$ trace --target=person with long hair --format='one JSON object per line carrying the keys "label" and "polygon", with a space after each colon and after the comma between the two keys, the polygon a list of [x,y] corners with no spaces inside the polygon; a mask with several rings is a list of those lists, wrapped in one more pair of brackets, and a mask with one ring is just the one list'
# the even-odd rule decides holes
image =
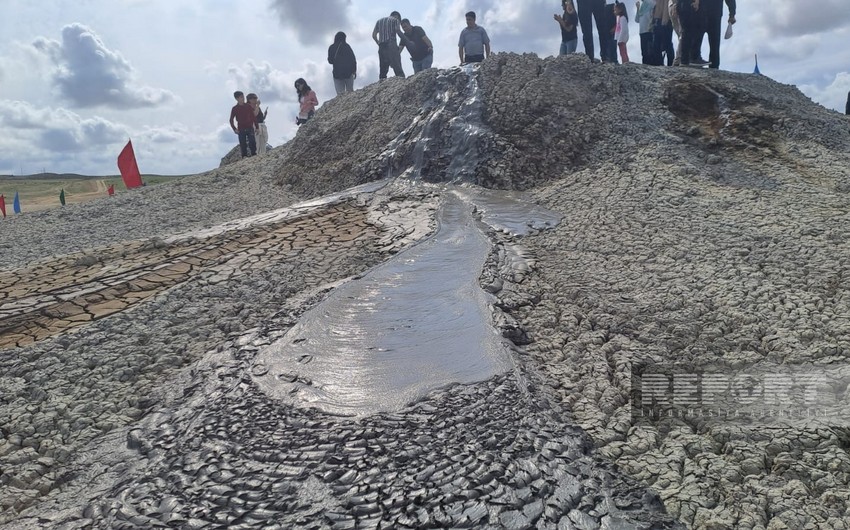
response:
{"label": "person with long hair", "polygon": [[553,19],[558,22],[560,27],[562,36],[559,54],[564,55],[575,53],[577,48],[578,38],[577,34],[578,16],[572,0],[562,0],[563,15],[555,14]]}
{"label": "person with long hair", "polygon": [[630,62],[627,50],[627,45],[629,38],[629,20],[625,4],[618,1],[615,3],[614,12],[616,19],[614,39],[616,40],[619,51],[622,64],[627,64]]}
{"label": "person with long hair", "polygon": [[351,47],[346,41],[346,34],[340,30],[335,36],[334,43],[328,48],[328,62],[333,65],[332,72],[336,94],[339,95],[345,92],[351,92],[354,90],[353,85],[356,78],[357,64],[355,55]]}
{"label": "person with long hair", "polygon": [[255,117],[257,128],[256,135],[257,154],[261,155],[265,154],[267,150],[268,132],[265,122],[268,111],[268,106],[264,112],[261,108],[261,102],[257,94],[249,93],[246,98],[248,103],[252,108]]}
{"label": "person with long hair", "polygon": [[300,107],[298,116],[295,123],[300,126],[305,123],[314,115],[315,109],[318,104],[318,100],[315,93],[303,78],[298,78],[295,82],[295,86]]}

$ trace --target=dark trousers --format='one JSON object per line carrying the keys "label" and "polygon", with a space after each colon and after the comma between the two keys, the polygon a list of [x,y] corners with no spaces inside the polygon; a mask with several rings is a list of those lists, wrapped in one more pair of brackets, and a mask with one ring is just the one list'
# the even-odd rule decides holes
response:
{"label": "dark trousers", "polygon": [[675,55],[675,50],[672,38],[674,31],[671,21],[666,25],[662,25],[660,19],[654,20],[653,35],[654,58],[657,65],[663,65],[663,57],[666,53],[666,62],[667,66],[672,66]]}
{"label": "dark trousers", "polygon": [[719,69],[720,57],[721,32],[723,13],[723,0],[707,0],[702,3],[700,9],[704,11],[703,23],[708,37],[709,45],[709,68]]}
{"label": "dark trousers", "polygon": [[682,42],[682,47],[681,65],[689,65],[693,54],[694,44],[698,35],[700,25],[699,14],[694,10],[690,0],[677,0],[677,6],[681,27],[681,33],[680,38]]}
{"label": "dark trousers", "polygon": [[640,33],[642,60],[642,64],[653,65],[657,62],[654,57],[653,34],[652,32],[647,32],[645,33]]}
{"label": "dark trousers", "polygon": [[585,52],[592,60],[594,56],[593,27],[593,20],[595,19],[596,26],[600,39],[600,54],[604,56],[603,53],[604,48],[603,41],[606,34],[604,24],[605,0],[578,0],[577,7],[578,16],[581,29]]}
{"label": "dark trousers", "polygon": [[253,127],[252,129],[240,130],[239,129],[238,136],[241,154],[243,158],[248,156],[249,150],[250,147],[250,155],[253,156],[257,154],[256,140]]}
{"label": "dark trousers", "polygon": [[400,51],[394,40],[392,41],[386,41],[379,44],[379,79],[386,79],[390,67],[392,67],[393,71],[396,76],[404,78],[405,74],[402,67]]}
{"label": "dark trousers", "polygon": [[617,63],[617,55],[618,45],[614,37],[614,31],[616,24],[616,16],[613,10],[613,5],[606,5],[603,10],[604,14],[604,19],[605,33],[600,35],[600,40],[601,52],[603,61],[615,64]]}

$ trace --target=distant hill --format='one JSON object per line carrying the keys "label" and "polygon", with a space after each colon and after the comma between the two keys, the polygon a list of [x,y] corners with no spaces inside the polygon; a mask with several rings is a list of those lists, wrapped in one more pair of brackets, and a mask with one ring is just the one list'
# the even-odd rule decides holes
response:
{"label": "distant hill", "polygon": [[[0,175],[0,179],[31,180],[47,180],[70,179],[78,180],[83,179],[107,179],[120,178],[120,175],[113,175],[97,176],[83,175],[71,173],[55,173],[45,172],[41,173],[28,175]],[[189,175],[170,175],[142,174],[143,181],[146,178],[181,178]]]}

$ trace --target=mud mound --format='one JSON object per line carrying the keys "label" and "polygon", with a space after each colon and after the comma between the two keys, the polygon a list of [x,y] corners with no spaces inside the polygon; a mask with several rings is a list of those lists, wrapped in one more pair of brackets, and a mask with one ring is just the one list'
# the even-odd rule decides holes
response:
{"label": "mud mound", "polygon": [[[794,87],[782,85],[762,76],[686,69],[600,66],[579,55],[541,59],[534,55],[498,54],[481,65],[471,81],[469,69],[429,70],[406,80],[391,79],[333,100],[322,107],[318,119],[307,124],[278,154],[275,172],[279,183],[300,194],[315,195],[406,172],[430,182],[463,181],[498,189],[528,189],[579,170],[610,162],[618,164],[639,148],[655,148],[660,154],[676,152],[675,169],[723,162],[735,181],[746,181],[766,156],[792,165],[805,164],[808,151],[847,150],[850,136],[845,117],[813,104]],[[460,176],[450,170],[457,158],[473,168]],[[833,186],[847,186],[847,172],[837,169]]]}

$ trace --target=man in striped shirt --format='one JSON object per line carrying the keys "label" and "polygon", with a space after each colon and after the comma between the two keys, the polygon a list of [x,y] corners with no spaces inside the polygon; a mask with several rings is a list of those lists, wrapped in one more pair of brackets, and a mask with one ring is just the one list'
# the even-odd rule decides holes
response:
{"label": "man in striped shirt", "polygon": [[401,17],[400,12],[394,11],[389,16],[379,19],[376,23],[372,36],[379,48],[379,79],[386,79],[390,67],[392,67],[395,75],[404,78],[405,76],[401,63],[400,47],[396,40],[396,34],[400,37],[402,43],[407,42],[400,25]]}

